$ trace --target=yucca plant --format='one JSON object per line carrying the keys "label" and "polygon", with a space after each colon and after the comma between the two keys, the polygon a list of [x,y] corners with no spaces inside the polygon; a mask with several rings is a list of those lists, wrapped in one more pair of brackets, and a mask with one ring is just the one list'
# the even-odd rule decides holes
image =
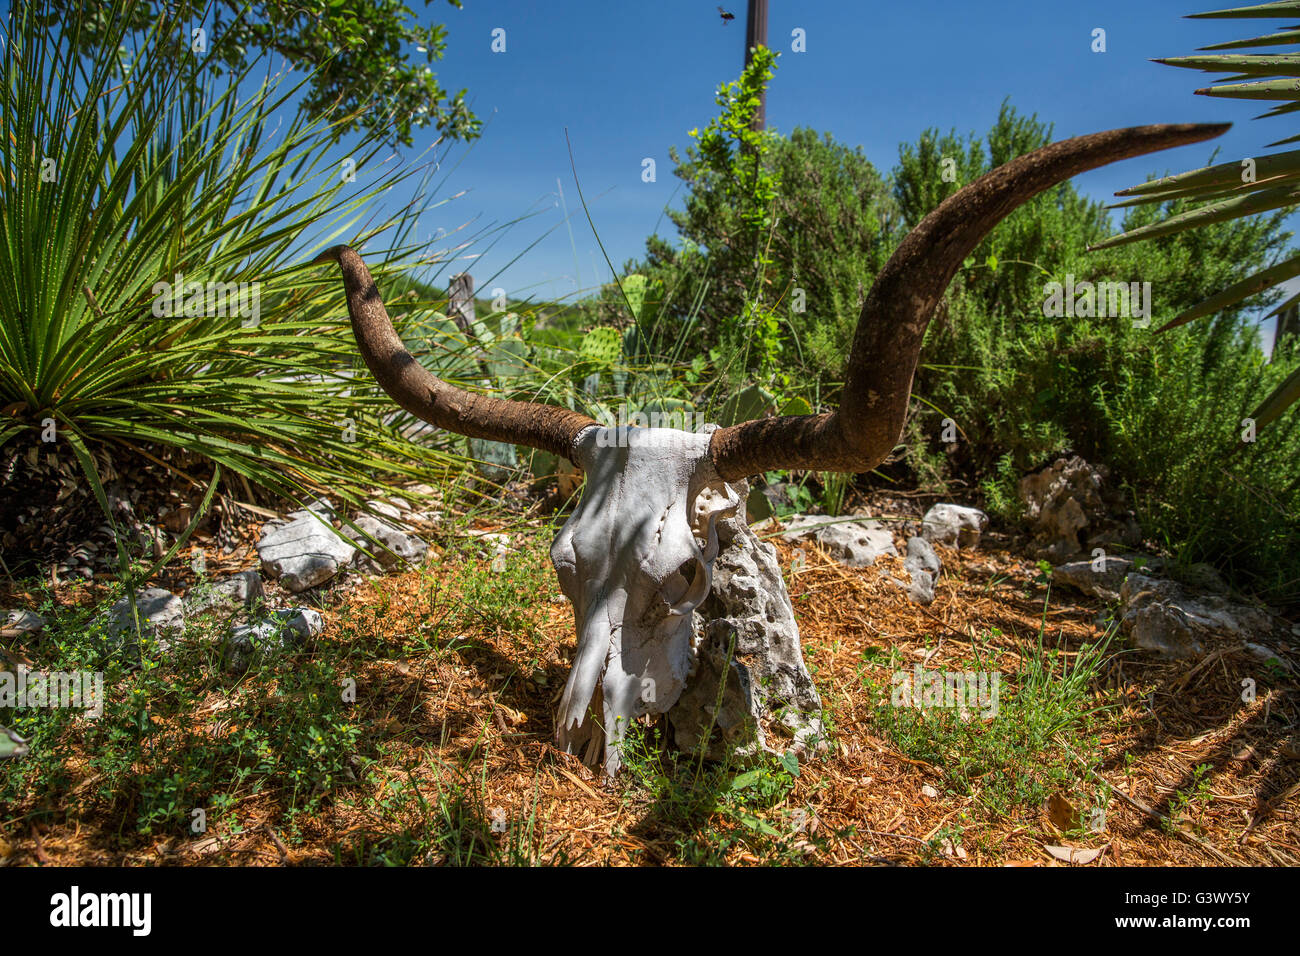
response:
{"label": "yucca plant", "polygon": [[[1205,203],[1106,240],[1093,248],[1099,249],[1300,204],[1300,150],[1290,150],[1211,166],[1153,180],[1117,193],[1120,197],[1131,197],[1117,207],[1182,200]],[[1227,75],[1212,86],[1195,90],[1198,95],[1278,102],[1258,119],[1293,114],[1300,109],[1300,53],[1285,52],[1274,54],[1212,53],[1208,55],[1161,58],[1155,62]],[[1233,284],[1178,315],[1158,330],[1163,331],[1216,313],[1300,275],[1300,255],[1294,255]],[[1274,420],[1300,398],[1300,370],[1296,368],[1279,384],[1251,415],[1260,428]],[[1188,19],[1300,18],[1300,1],[1286,0],[1191,15]],[[1291,26],[1279,32],[1202,47],[1203,52],[1300,45],[1300,26]],[[1279,304],[1269,315],[1277,315],[1300,300],[1300,293]],[[1269,148],[1300,141],[1299,134],[1268,144]]]}
{"label": "yucca plant", "polygon": [[[407,443],[369,377],[349,375],[360,364],[336,287],[327,271],[307,265],[321,246],[390,232],[389,261],[402,255],[418,206],[389,221],[358,227],[359,210],[417,169],[408,166],[374,174],[382,144],[371,135],[341,160],[331,156],[331,132],[345,117],[307,117],[291,110],[302,84],[253,81],[249,73],[221,75],[190,48],[188,24],[165,17],[136,44],[120,26],[89,56],[77,56],[76,21],[57,30],[41,26],[26,2],[13,8],[4,26],[0,97],[0,456],[5,480],[26,461],[66,447],[107,512],[100,471],[109,457],[140,455],[157,462],[177,451],[211,466],[199,472],[205,508],[225,474],[295,500],[324,491],[352,503],[397,478],[436,475],[452,462],[444,452]],[[127,24],[136,0],[115,0],[110,23]],[[204,509],[200,508],[167,557],[194,528]]]}

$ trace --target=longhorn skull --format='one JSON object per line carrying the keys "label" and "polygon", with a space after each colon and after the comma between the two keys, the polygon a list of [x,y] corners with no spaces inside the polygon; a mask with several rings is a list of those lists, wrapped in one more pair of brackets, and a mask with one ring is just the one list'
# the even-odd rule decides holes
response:
{"label": "longhorn skull", "polygon": [[679,699],[692,669],[692,612],[708,595],[718,548],[717,521],[734,513],[744,502],[739,490],[718,477],[708,454],[710,434],[661,429],[593,427],[579,433],[573,459],[586,472],[587,488],[576,510],[557,535],[550,553],[563,591],[573,604],[578,630],[578,647],[557,716],[557,744],[570,753],[582,751],[587,763],[595,763],[603,748],[606,772],[613,776],[620,762],[618,745],[629,722],[642,714],[665,714]]}
{"label": "longhorn skull", "polygon": [[1228,124],[1178,124],[1117,129],[1054,143],[1006,163],[948,197],[906,236],[874,282],[858,321],[839,410],[816,415],[763,418],[700,434],[664,429],[607,429],[585,414],[550,405],[504,400],[463,391],[440,380],[416,362],[392,327],[375,283],[357,252],[337,245],[314,260],[340,264],[350,317],[361,354],[382,388],[409,412],[435,425],[470,437],[529,445],[569,459],[587,473],[581,503],[558,534],[551,551],[563,590],[573,603],[578,634],[577,652],[557,716],[556,744],[613,774],[619,767],[619,746],[628,722],[641,715],[664,713],[680,696],[691,667],[691,612],[708,595],[717,547],[716,522],[742,506],[736,483],[755,473],[790,468],[860,473],[876,467],[893,449],[902,429],[924,330],[959,265],[994,226],[1031,197],[1072,176],[1107,163],[1220,135]]}

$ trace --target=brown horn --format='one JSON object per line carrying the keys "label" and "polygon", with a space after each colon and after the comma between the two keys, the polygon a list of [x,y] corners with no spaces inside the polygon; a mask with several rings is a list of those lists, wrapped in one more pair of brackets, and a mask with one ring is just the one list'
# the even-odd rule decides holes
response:
{"label": "brown horn", "polygon": [[318,255],[314,263],[337,262],[342,270],[349,315],[361,355],[379,384],[403,409],[438,427],[474,438],[522,444],[569,459],[576,434],[597,421],[583,414],[553,405],[506,400],[474,394],[446,383],[421,366],[407,350],[391,322],[374,281],[357,251],[340,244]]}
{"label": "brown horn", "polygon": [[724,479],[732,480],[775,469],[797,468],[858,473],[872,469],[892,451],[901,433],[924,332],[935,308],[962,261],[999,222],[1034,195],[1077,174],[1118,160],[1220,136],[1232,124],[1168,124],[1116,129],[1052,143],[1002,165],[944,200],[908,234],[875,280],[860,313],[839,410],[818,415],[777,417],[749,421],[715,431],[710,448],[715,468]]}

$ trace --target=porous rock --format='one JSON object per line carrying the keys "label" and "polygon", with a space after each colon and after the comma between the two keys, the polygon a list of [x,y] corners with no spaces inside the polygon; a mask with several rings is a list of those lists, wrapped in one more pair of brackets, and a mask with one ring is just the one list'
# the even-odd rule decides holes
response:
{"label": "porous rock", "polygon": [[785,529],[782,535],[783,540],[792,544],[814,540],[839,562],[850,567],[872,566],[880,555],[898,555],[891,532],[875,521],[864,521],[826,516],[810,516],[796,515],[785,521]]}
{"label": "porous rock", "polygon": [[307,640],[322,633],[324,625],[319,612],[309,608],[292,608],[276,611],[266,620],[253,624],[238,625],[231,630],[222,647],[224,667],[230,672],[237,673],[245,671],[257,655],[267,658],[301,647]]}
{"label": "porous rock", "polygon": [[[791,736],[794,750],[821,749],[825,733],[821,718],[822,703],[804,664],[798,627],[773,546],[758,538],[739,515],[718,522],[720,552],[715,562],[711,593],[694,612],[693,669],[679,700],[667,714],[678,747],[697,753],[706,734],[710,734],[705,753],[718,760],[727,753],[746,754],[770,747],[762,728],[764,716],[771,717],[771,726]],[[725,674],[726,684],[717,706]]]}
{"label": "porous rock", "polygon": [[931,507],[923,518],[921,536],[928,542],[956,548],[977,548],[983,533],[988,527],[988,516],[979,509],[951,503],[940,503]]}
{"label": "porous rock", "polygon": [[1121,630],[1134,645],[1170,659],[1197,657],[1204,653],[1204,640],[1215,635],[1254,643],[1268,636],[1272,629],[1271,616],[1262,609],[1235,603],[1215,594],[1199,594],[1173,581],[1129,573],[1119,591],[1122,604]]}

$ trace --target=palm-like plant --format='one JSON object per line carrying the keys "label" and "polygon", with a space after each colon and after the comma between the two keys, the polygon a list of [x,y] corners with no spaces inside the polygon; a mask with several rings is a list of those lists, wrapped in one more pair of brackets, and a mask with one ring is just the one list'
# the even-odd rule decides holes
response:
{"label": "palm-like plant", "polygon": [[[57,30],[41,26],[27,3],[8,15],[0,74],[0,453],[6,472],[45,449],[70,448],[103,508],[108,509],[97,465],[108,448],[153,458],[179,448],[212,464],[205,506],[224,470],[278,494],[297,497],[324,489],[353,502],[394,476],[426,476],[449,463],[446,454],[405,442],[370,380],[349,377],[356,350],[329,277],[305,268],[315,248],[346,237],[358,242],[357,211],[415,169],[370,173],[382,143],[370,136],[342,164],[328,156],[331,129],[345,117],[307,118],[299,114],[268,134],[301,85],[252,81],[249,74],[221,75],[190,49],[186,23],[163,19],[132,49],[121,26],[89,57],[77,57],[76,22]],[[366,235],[394,227],[399,256],[414,215],[371,226]],[[161,301],[160,292],[179,275],[188,292],[180,309]],[[135,0],[115,0],[113,23],[126,24]],[[194,298],[192,282],[228,298]]]}
{"label": "palm-like plant", "polygon": [[[1134,229],[1092,247],[1097,249],[1169,234],[1207,224],[1300,204],[1300,150],[1291,150],[1214,165],[1154,180],[1116,193],[1129,199],[1116,205],[1125,206],[1181,200],[1206,202],[1191,210],[1177,212],[1164,220]],[[1199,95],[1279,102],[1258,118],[1291,114],[1300,109],[1300,53],[1213,53],[1206,55],[1156,59],[1159,63],[1227,75],[1213,86],[1195,90]],[[1174,317],[1160,332],[1218,312],[1300,275],[1300,255],[1294,255],[1228,287]],[[1259,427],[1269,424],[1300,398],[1300,368],[1295,370],[1262,402],[1252,415]],[[1189,18],[1219,19],[1300,17],[1300,1],[1275,2],[1195,14]],[[1203,47],[1203,52],[1300,45],[1300,25],[1279,32]],[[1300,300],[1298,293],[1277,306],[1269,315],[1279,314]],[[1269,148],[1300,141],[1299,133],[1270,144]]]}

